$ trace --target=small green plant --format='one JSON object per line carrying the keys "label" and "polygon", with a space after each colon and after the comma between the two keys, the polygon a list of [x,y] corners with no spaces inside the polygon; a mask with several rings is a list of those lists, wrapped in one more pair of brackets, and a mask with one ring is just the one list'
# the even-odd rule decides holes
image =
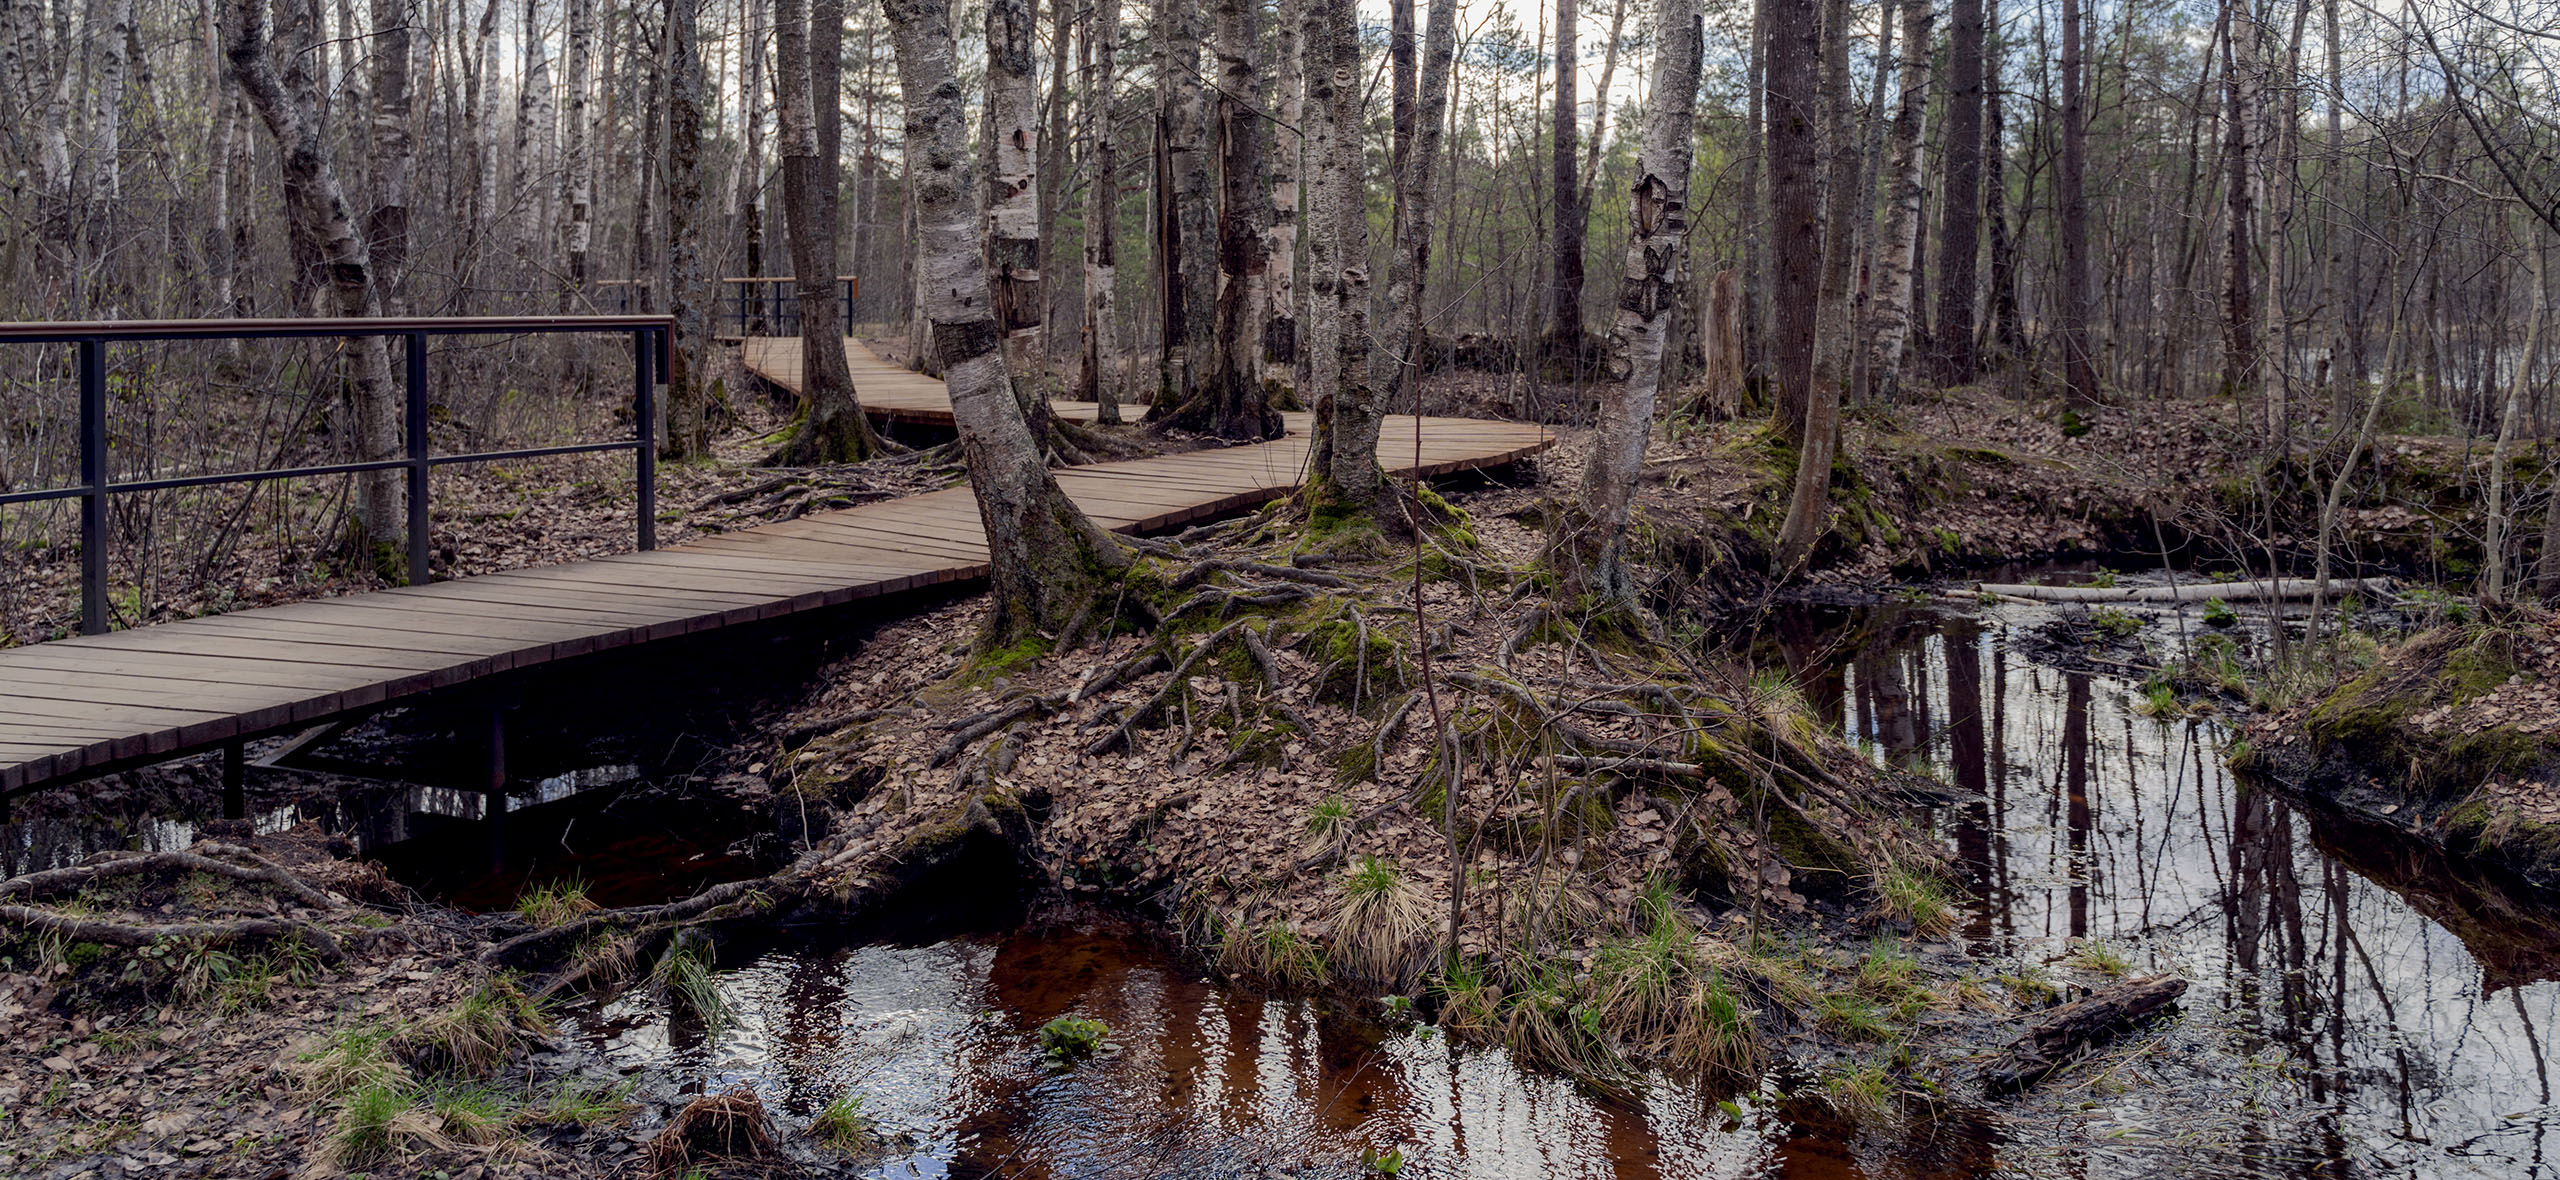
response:
{"label": "small green plant", "polygon": [[2102,942],[2085,939],[2075,950],[2069,961],[2076,967],[2111,977],[2120,977],[2129,972],[2132,965],[2130,959],[2121,952]]}
{"label": "small green plant", "polygon": [[2089,580],[2079,585],[2084,588],[2115,588],[2119,585],[2116,571],[2103,569],[2093,574]]}
{"label": "small green plant", "polygon": [[1337,848],[1348,838],[1353,817],[1350,804],[1339,795],[1326,797],[1311,809],[1305,822],[1306,842],[1309,852],[1330,852]]}
{"label": "small green plant", "polygon": [[2236,625],[2240,620],[2239,612],[2226,601],[2220,598],[2208,599],[2203,609],[2202,620],[2206,625],[2218,628],[2226,628]]}
{"label": "small green plant", "polygon": [[394,1047],[398,1054],[423,1072],[486,1077],[518,1052],[550,1032],[551,1027],[539,1004],[503,973],[486,980],[454,1006],[429,1017],[397,1036]]}
{"label": "small green plant", "polygon": [[846,1094],[833,1099],[812,1121],[807,1128],[808,1135],[840,1151],[851,1153],[870,1143],[873,1133],[873,1121],[862,1113],[862,1095]]}
{"label": "small green plant", "polygon": [[2075,409],[2065,409],[2060,418],[2060,429],[2064,437],[2074,439],[2086,436],[2091,431],[2091,423]]}
{"label": "small green plant", "polygon": [[485,1087],[470,1086],[438,1091],[431,1095],[427,1103],[437,1135],[455,1142],[476,1145],[493,1143],[507,1132],[518,1112],[507,1096]]}
{"label": "small green plant", "polygon": [[1877,909],[1884,917],[1907,924],[1915,934],[1927,937],[1941,935],[1954,927],[1955,915],[1944,885],[1934,877],[1897,865],[1886,870],[1876,881]]}
{"label": "small green plant", "polygon": [[1882,1064],[1870,1063],[1854,1068],[1831,1072],[1824,1078],[1824,1097],[1837,1112],[1852,1118],[1866,1118],[1884,1114],[1893,1092],[1886,1069]]}
{"label": "small green plant", "polygon": [[1399,1144],[1382,1153],[1373,1148],[1363,1148],[1362,1165],[1373,1175],[1393,1176],[1400,1174],[1407,1161]]}
{"label": "small green plant", "polygon": [[541,1124],[591,1127],[619,1122],[637,1108],[629,1099],[632,1084],[595,1082],[572,1077],[563,1081],[556,1090],[530,1107],[526,1116],[528,1121]]}
{"label": "small green plant", "polygon": [[375,1083],[354,1091],[339,1111],[329,1138],[330,1155],[344,1168],[364,1167],[390,1154],[395,1146],[396,1125],[409,1108],[411,1100],[407,1087]]}
{"label": "small green plant", "polygon": [[653,968],[653,978],[673,1011],[696,1018],[708,1029],[725,1026],[730,1012],[713,974],[713,951],[705,941],[679,939],[659,959]]}
{"label": "small green plant", "polygon": [[516,911],[541,929],[562,925],[584,914],[601,908],[591,899],[584,881],[574,876],[528,887],[518,900]]}
{"label": "small green plant", "polygon": [[1054,1064],[1061,1066],[1072,1066],[1095,1055],[1105,1047],[1110,1028],[1102,1021],[1088,1017],[1065,1015],[1051,1020],[1039,1030],[1039,1042],[1044,1056]]}
{"label": "small green plant", "polygon": [[2137,714],[2165,721],[2181,714],[2184,708],[2177,696],[2174,686],[2164,681],[2156,680],[2144,683],[2140,689],[2140,696],[2132,707]]}
{"label": "small green plant", "polygon": [[2090,622],[2095,629],[2113,638],[2122,639],[2130,637],[2148,624],[2145,619],[2125,611],[2103,606],[2091,611]]}
{"label": "small green plant", "polygon": [[1943,527],[1933,528],[1936,541],[1942,553],[1951,556],[1958,552],[1962,542],[1961,535],[1954,529]]}

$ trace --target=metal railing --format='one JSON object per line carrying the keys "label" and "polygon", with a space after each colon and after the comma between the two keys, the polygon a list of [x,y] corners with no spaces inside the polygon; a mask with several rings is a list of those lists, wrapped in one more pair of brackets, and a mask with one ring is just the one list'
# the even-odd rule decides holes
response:
{"label": "metal railing", "polygon": [[[719,280],[729,290],[721,297],[719,310],[724,330],[716,334],[743,337],[753,335],[797,336],[800,332],[801,316],[797,296],[796,277],[787,276],[731,277]],[[859,276],[841,274],[838,278],[840,323],[851,324],[860,288]]]}
{"label": "metal railing", "polygon": [[[91,635],[107,632],[107,508],[111,495],[291,478],[403,469],[407,474],[407,581],[414,586],[430,580],[429,472],[437,466],[629,449],[635,453],[638,549],[655,549],[655,492],[654,387],[664,382],[672,319],[665,316],[589,316],[583,317],[317,318],[0,323],[0,344],[70,344],[76,347],[80,409],[80,482],[75,486],[0,494],[0,506],[76,498],[81,501],[82,632]],[[106,346],[111,342],[400,337],[405,344],[404,456],[399,458],[118,482],[109,478]],[[444,455],[430,454],[428,431],[428,339],[435,336],[629,333],[633,360],[634,437],[626,440]]]}

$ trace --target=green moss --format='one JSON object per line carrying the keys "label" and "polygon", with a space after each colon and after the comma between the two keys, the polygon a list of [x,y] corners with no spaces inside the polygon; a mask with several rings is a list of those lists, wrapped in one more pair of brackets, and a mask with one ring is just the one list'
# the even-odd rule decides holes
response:
{"label": "green moss", "polygon": [[982,685],[1026,670],[1049,653],[1053,645],[1051,640],[1035,634],[1022,637],[1011,642],[976,651],[958,675],[963,684]]}

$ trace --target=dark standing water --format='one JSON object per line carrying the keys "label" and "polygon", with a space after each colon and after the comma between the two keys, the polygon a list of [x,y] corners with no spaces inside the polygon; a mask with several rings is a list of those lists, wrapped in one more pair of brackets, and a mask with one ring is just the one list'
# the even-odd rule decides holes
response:
{"label": "dark standing water", "polygon": [[[2395,841],[2342,826],[2235,781],[2221,766],[2218,722],[2141,717],[2129,680],[2056,670],[2023,658],[2000,623],[1896,608],[1796,618],[1779,630],[1811,698],[1881,757],[1924,764],[1981,799],[1936,817],[1969,891],[1959,936],[1988,971],[2020,963],[2084,980],[2092,943],[2141,971],[2170,970],[2193,981],[2184,1014],[2122,1053],[2054,1079],[2023,1103],[1847,1127],[1812,1100],[1712,1093],[1665,1081],[1635,1100],[1608,1100],[1419,1029],[1394,1030],[1207,983],[1144,935],[1105,924],[960,938],[928,946],[777,951],[721,975],[737,1019],[712,1038],[639,992],[572,1019],[576,1033],[614,1058],[712,1089],[747,1083],[799,1118],[850,1092],[893,1138],[878,1172],[890,1176],[1360,1175],[1363,1153],[1403,1145],[1406,1175],[1508,1177],[2355,1175],[2434,1177],[2555,1177],[2549,1031],[2560,1018],[2560,938],[2499,895]],[[1051,1073],[1037,1058],[1034,1029],[1067,1012],[1099,1016],[1113,1027],[1117,1051],[1072,1073]]]}

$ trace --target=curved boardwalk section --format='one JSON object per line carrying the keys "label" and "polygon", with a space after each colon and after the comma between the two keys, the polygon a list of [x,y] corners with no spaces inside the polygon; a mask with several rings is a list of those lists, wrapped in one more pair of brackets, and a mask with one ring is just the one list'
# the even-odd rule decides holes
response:
{"label": "curved boardwalk section", "polygon": [[[667,549],[239,612],[0,651],[0,795],[320,721],[517,668],[936,584],[984,577],[986,553],[979,515],[966,488],[954,488],[701,539]],[[1270,443],[1061,470],[1059,483],[1100,524],[1129,533],[1158,529],[1263,503],[1297,486],[1306,454],[1307,415],[1289,415],[1290,436]],[[1395,417],[1381,437],[1381,461],[1393,472],[1414,470],[1417,436],[1425,476],[1506,464],[1541,450],[1551,439],[1537,426],[1461,419]],[[865,407],[886,418],[947,423],[951,416],[939,382],[887,364],[848,342]],[[779,384],[797,385],[797,341],[750,340],[744,344],[749,366]],[[1090,418],[1090,403],[1058,403],[1060,414]]]}

